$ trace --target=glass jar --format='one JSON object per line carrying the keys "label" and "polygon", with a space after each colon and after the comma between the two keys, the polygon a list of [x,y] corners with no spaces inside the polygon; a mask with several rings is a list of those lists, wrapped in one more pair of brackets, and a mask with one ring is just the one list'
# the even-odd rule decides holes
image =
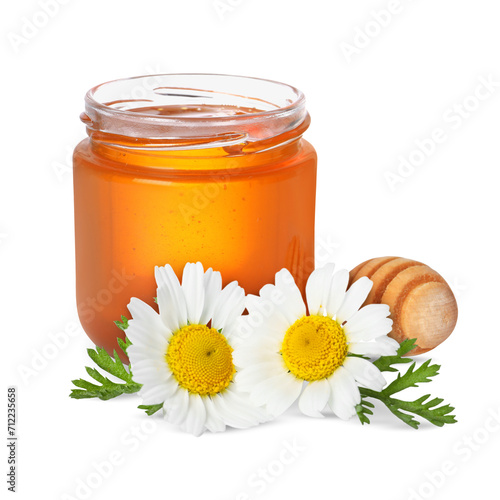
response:
{"label": "glass jar", "polygon": [[74,155],[74,180],[77,300],[79,316],[83,327],[93,342],[111,352],[117,347],[116,338],[120,333],[113,322],[128,313],[127,306],[131,297],[137,297],[153,305],[155,293],[154,267],[170,264],[180,279],[185,262],[198,262],[221,272],[224,284],[236,279],[247,293],[256,294],[264,284],[273,282],[275,273],[283,267],[290,269],[302,291],[314,264],[314,230],[316,171],[316,155],[312,146],[301,137],[310,122],[303,94],[295,88],[278,82],[237,76],[194,74],[166,74],[118,80],[97,86],[87,93],[82,121],[86,124],[88,137],[76,147]]}

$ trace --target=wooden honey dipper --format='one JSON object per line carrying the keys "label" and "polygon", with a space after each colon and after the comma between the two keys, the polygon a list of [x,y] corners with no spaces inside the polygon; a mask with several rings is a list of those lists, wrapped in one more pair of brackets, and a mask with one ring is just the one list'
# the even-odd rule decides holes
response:
{"label": "wooden honey dipper", "polygon": [[408,338],[416,338],[417,347],[408,354],[411,355],[422,354],[434,348],[445,340],[452,332],[457,322],[458,310],[456,300],[449,286],[442,276],[426,265],[414,260],[396,257],[383,257],[367,260],[350,271],[350,279],[349,286],[364,275],[373,281],[373,287],[364,304],[382,303],[389,305],[393,322],[393,331],[388,335],[401,343]]}

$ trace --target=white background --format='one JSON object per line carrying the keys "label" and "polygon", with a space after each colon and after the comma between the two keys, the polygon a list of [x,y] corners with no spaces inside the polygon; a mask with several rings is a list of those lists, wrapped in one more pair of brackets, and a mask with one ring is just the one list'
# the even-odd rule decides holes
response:
{"label": "white background", "polygon": [[[178,499],[234,500],[244,492],[252,499],[361,498],[404,500],[411,498],[495,498],[499,459],[500,424],[491,425],[490,412],[500,413],[498,358],[498,257],[500,86],[478,103],[473,97],[481,78],[500,82],[499,0],[402,0],[383,28],[372,14],[398,5],[397,0],[318,1],[272,0],[221,0],[222,17],[211,0],[66,1],[42,28],[21,43],[24,18],[44,23],[39,0],[23,0],[2,6],[2,139],[0,236],[2,361],[2,382],[19,386],[18,499],[83,498],[78,482],[96,478],[94,464],[120,455],[120,462],[98,488],[92,488],[89,498],[135,498],[155,495]],[[442,366],[440,377],[414,394],[432,393],[455,405],[459,423],[441,429],[424,423],[418,432],[406,426],[381,407],[368,427],[354,419],[346,423],[333,417],[317,420],[301,417],[295,409],[274,422],[254,429],[196,438],[179,432],[159,419],[146,420],[134,396],[108,402],[70,400],[70,380],[85,375],[87,337],[80,331],[75,335],[63,334],[64,346],[54,353],[54,335],[70,329],[77,320],[75,303],[72,180],[68,154],[86,132],[79,120],[85,91],[98,83],[117,78],[157,72],[206,72],[240,74],[284,81],[304,90],[313,122],[305,137],[316,147],[319,157],[317,219],[318,261],[332,260],[349,269],[368,258],[394,254],[423,261],[444,275],[456,293],[461,314],[454,334],[430,355]],[[396,173],[400,154],[408,159],[417,141],[430,138],[435,128],[443,129],[447,138],[392,191],[385,177],[388,171]],[[294,460],[280,468],[278,462],[285,441],[301,448]],[[361,44],[365,28],[371,34],[349,59],[341,44]],[[270,470],[271,482],[255,483],[259,469]],[[468,116],[458,121],[455,110],[466,101]],[[444,477],[436,472],[448,463],[453,473]],[[22,367],[34,367],[36,374],[21,377]],[[132,436],[142,424],[140,437]]]}

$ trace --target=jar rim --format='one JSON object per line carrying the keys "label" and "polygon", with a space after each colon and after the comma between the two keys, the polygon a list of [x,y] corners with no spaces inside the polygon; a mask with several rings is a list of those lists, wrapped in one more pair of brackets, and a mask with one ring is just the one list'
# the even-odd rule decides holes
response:
{"label": "jar rim", "polygon": [[[98,136],[101,141],[105,134],[134,140],[147,138],[149,147],[171,148],[188,141],[191,147],[213,147],[214,143],[227,145],[245,142],[251,143],[268,140],[296,129],[304,129],[301,125],[308,120],[304,94],[293,86],[272,80],[244,76],[203,73],[173,73],[169,74],[146,75],[114,80],[96,86],[89,90],[85,97],[85,112],[81,116],[90,136]],[[162,115],[143,112],[145,108],[155,108],[165,106],[215,106],[229,111],[210,115]],[[234,114],[230,114],[236,109],[252,110]]]}

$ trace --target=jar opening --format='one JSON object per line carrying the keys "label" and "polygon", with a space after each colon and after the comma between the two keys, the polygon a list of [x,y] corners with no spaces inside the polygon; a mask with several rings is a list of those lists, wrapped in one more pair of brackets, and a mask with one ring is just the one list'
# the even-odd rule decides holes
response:
{"label": "jar opening", "polygon": [[150,149],[165,149],[200,148],[266,141],[276,138],[301,135],[309,123],[303,93],[294,87],[274,81],[240,76],[205,74],[160,74],[116,80],[96,86],[87,93],[85,100],[85,113],[81,115],[90,137],[95,140],[128,147],[133,146]]}

